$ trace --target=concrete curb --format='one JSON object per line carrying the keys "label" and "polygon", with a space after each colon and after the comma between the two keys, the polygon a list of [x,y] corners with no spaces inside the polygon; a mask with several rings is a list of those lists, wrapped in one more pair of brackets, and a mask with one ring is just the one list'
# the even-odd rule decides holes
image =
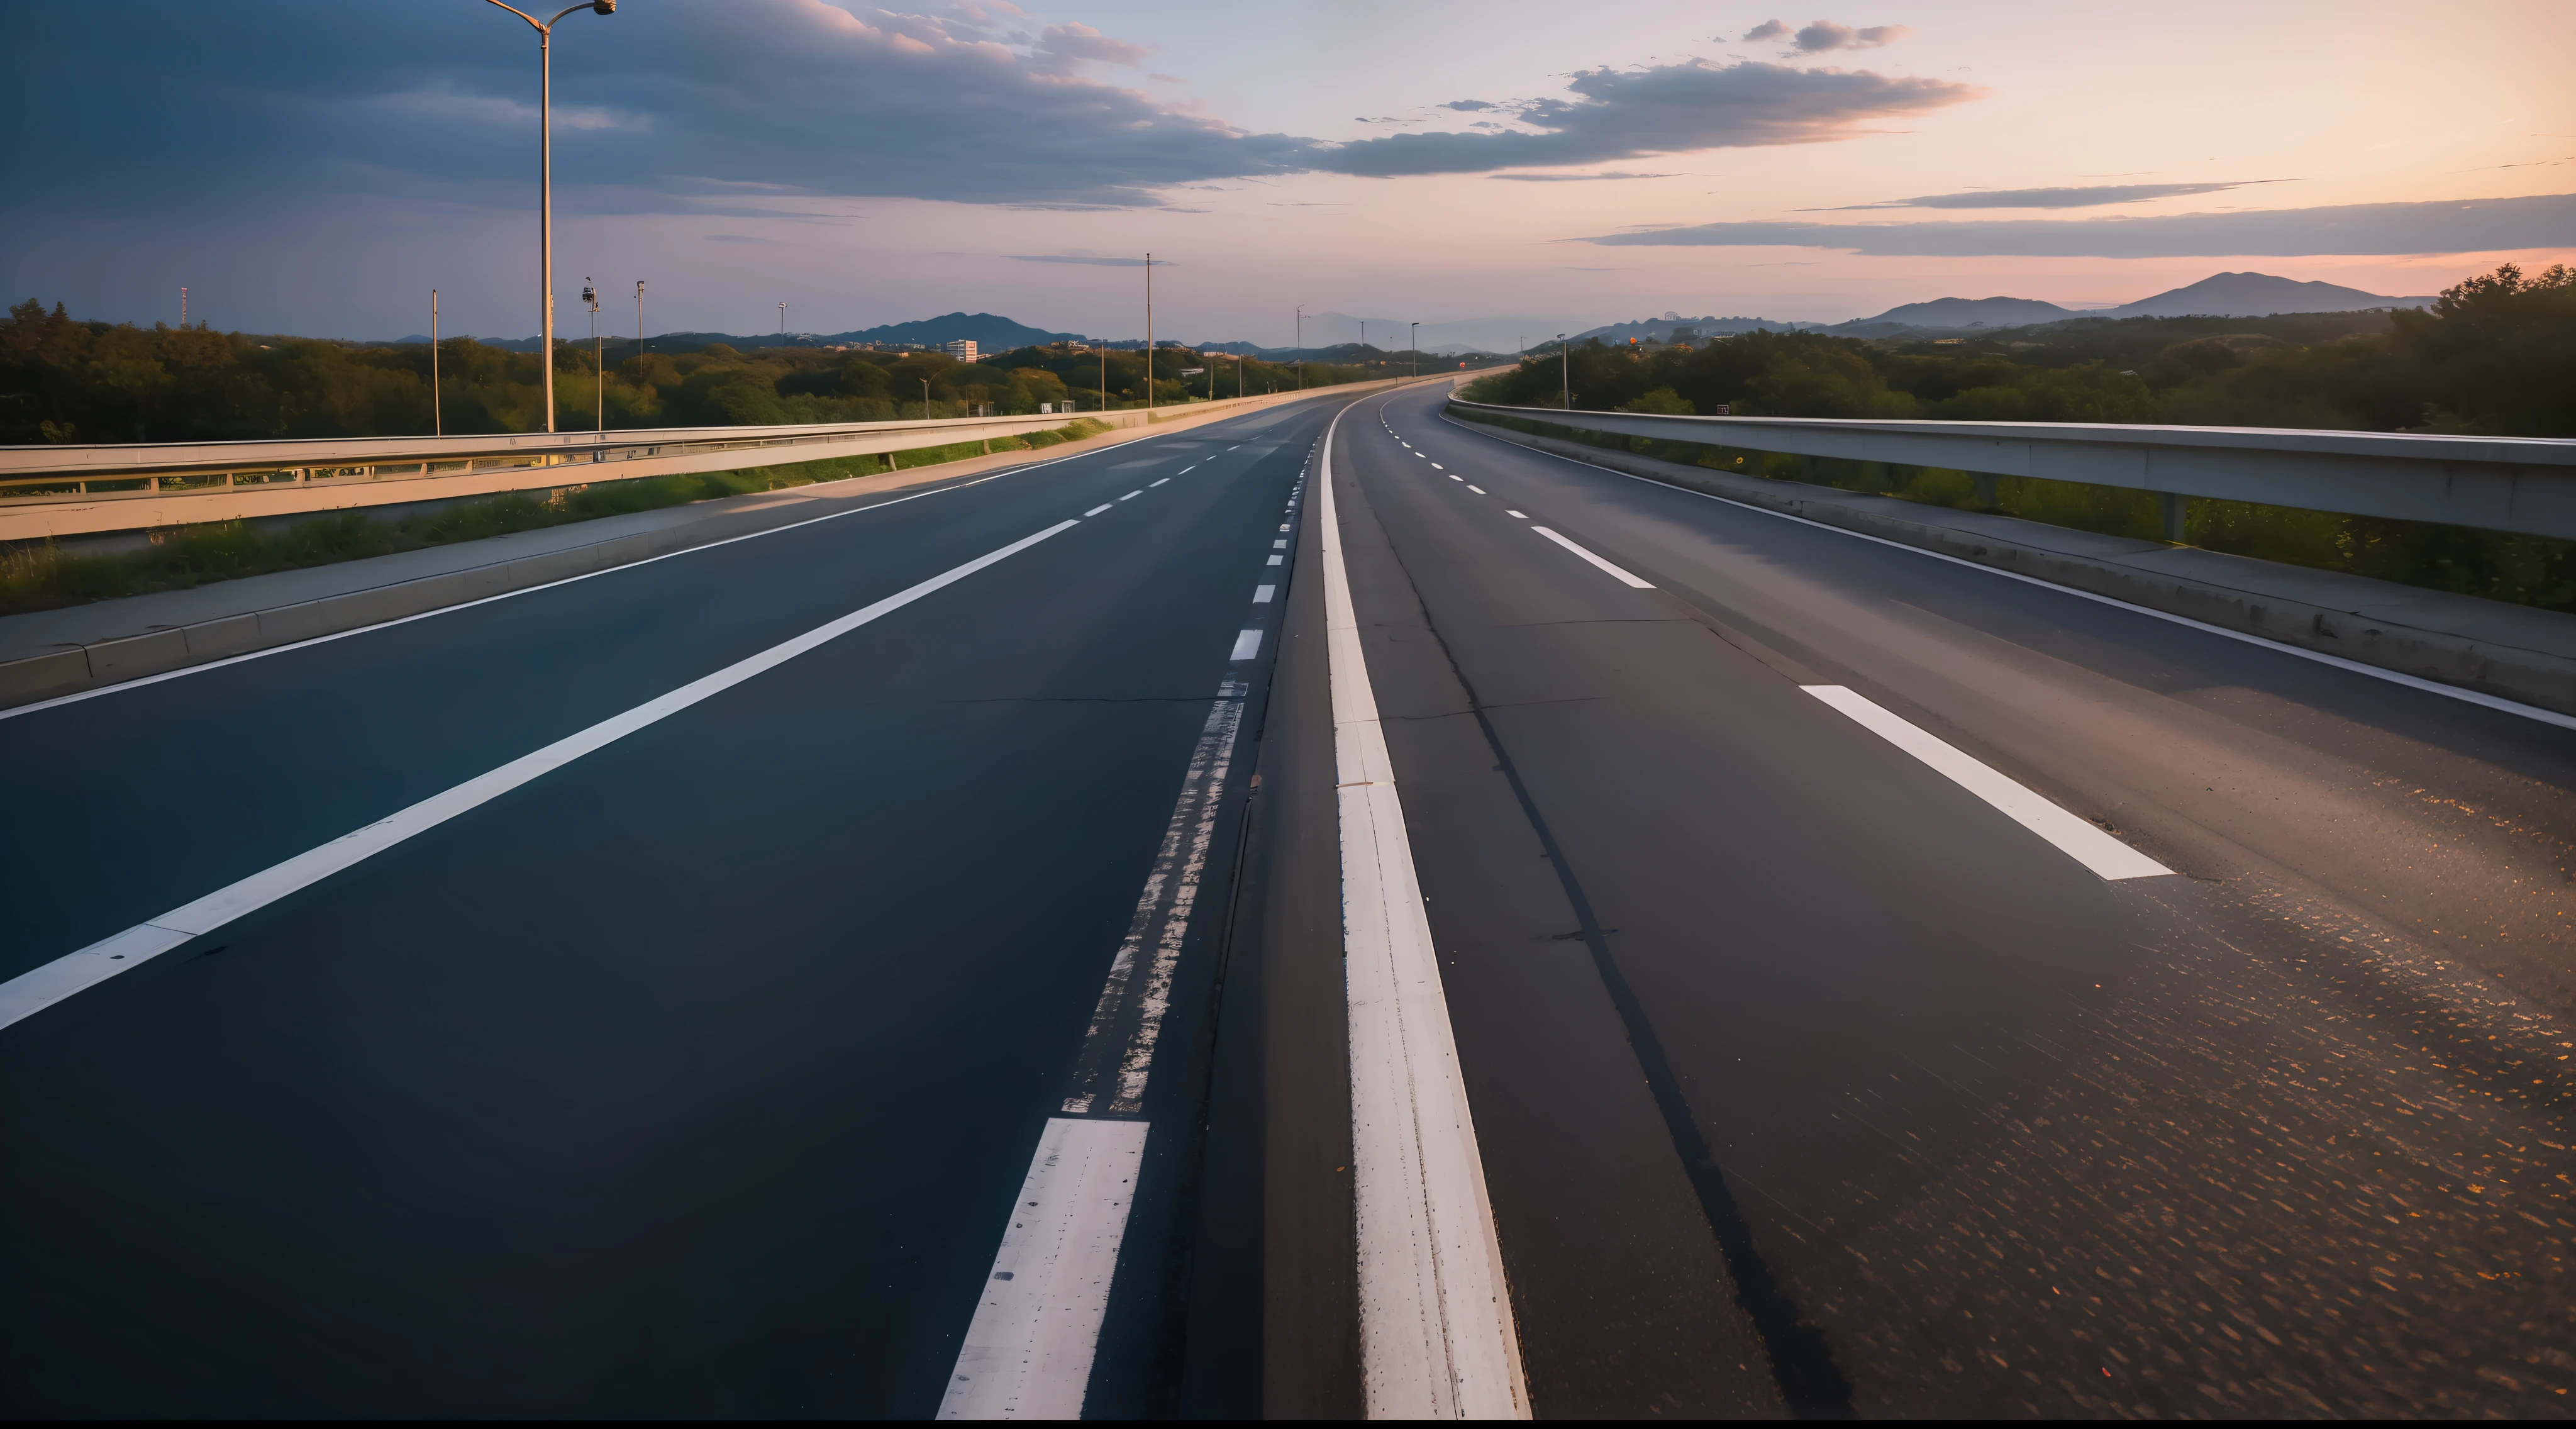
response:
{"label": "concrete curb", "polygon": [[[1853,508],[1850,493],[1800,483],[1738,476],[1472,421],[1471,428],[1494,438],[1662,483],[1780,512],[2299,647],[2560,712],[2576,715],[2576,658],[2495,644],[2453,632],[2419,628],[2274,595],[2128,567],[2094,558]],[[2022,522],[2038,533],[2052,528]]]}

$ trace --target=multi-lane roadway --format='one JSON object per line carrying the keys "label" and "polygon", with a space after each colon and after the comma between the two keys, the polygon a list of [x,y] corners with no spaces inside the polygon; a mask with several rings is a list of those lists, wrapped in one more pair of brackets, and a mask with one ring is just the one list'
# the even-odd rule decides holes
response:
{"label": "multi-lane roadway", "polygon": [[[1450,420],[1421,388],[1310,403],[918,494],[817,522],[320,643],[0,715],[0,917],[0,1142],[0,1400],[16,1413],[1343,1414],[1499,1404],[1539,1415],[2557,1413],[2570,1401],[2576,730],[2142,611],[1531,451]],[[1426,930],[1403,1014],[1385,1021],[1360,917]]]}

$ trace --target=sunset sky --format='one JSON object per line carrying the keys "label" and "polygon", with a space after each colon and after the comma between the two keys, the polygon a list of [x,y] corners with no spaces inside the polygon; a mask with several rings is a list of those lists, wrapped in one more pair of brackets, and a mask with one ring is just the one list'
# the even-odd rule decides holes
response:
{"label": "sunset sky", "polygon": [[[2400,295],[2428,293],[2496,263],[2576,260],[2576,4],[2186,3],[2120,7],[1962,0],[1814,14],[1731,4],[1357,4],[963,3],[903,14],[818,0],[628,0],[614,17],[567,16],[556,41],[558,331],[587,332],[575,298],[587,273],[613,296],[603,321],[631,332],[633,281],[646,278],[651,330],[772,331],[839,331],[967,308],[1114,338],[1142,333],[1137,254],[1155,252],[1157,336],[1287,343],[1293,309],[1548,332],[1675,311],[1834,321],[1947,294],[2111,304],[2244,268]],[[451,332],[520,337],[535,331],[536,42],[525,22],[484,4],[0,4],[13,61],[0,127],[13,193],[0,235],[0,290],[109,320],[176,321],[179,286],[216,327],[381,339],[422,331],[435,285]]]}

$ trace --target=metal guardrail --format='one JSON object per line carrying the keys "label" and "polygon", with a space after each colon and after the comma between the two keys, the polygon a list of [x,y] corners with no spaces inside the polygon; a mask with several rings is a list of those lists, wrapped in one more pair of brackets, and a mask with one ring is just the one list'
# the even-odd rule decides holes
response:
{"label": "metal guardrail", "polygon": [[77,446],[0,447],[0,543],[240,519],[277,517],[670,475],[893,453],[1037,433],[1085,419],[1124,429],[1251,410],[1333,392],[1354,393],[1435,378],[1401,378],[1143,409],[787,426],[677,428],[565,433]]}
{"label": "metal guardrail", "polygon": [[1678,416],[1511,407],[1452,399],[1448,406],[1462,416],[1504,417],[1587,431],[1732,449],[1952,469],[1980,475],[2028,477],[2146,491],[2167,497],[2169,529],[2178,529],[2181,502],[2193,498],[2219,499],[2348,515],[2445,524],[2576,540],[2576,440],[2269,429],[2076,424]]}
{"label": "metal guardrail", "polygon": [[[785,426],[648,429],[609,432],[75,446],[0,447],[0,504],[126,498],[311,482],[407,480],[492,470],[565,466],[818,445],[845,446],[854,439],[881,438],[892,451],[1057,429],[1082,414],[1043,414],[1027,416]],[[1115,420],[1128,413],[1088,414]]]}

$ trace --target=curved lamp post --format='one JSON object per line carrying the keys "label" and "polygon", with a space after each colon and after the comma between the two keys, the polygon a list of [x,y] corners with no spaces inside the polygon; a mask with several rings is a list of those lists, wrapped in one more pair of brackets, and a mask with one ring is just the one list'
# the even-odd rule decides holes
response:
{"label": "curved lamp post", "polygon": [[550,124],[551,86],[550,45],[552,27],[574,11],[585,10],[604,16],[615,12],[617,0],[588,0],[568,7],[543,22],[501,0],[488,1],[528,22],[539,33],[541,61],[541,209],[540,222],[542,322],[541,345],[541,371],[545,419],[544,432],[556,432],[554,393],[554,308],[551,267],[551,147]]}

